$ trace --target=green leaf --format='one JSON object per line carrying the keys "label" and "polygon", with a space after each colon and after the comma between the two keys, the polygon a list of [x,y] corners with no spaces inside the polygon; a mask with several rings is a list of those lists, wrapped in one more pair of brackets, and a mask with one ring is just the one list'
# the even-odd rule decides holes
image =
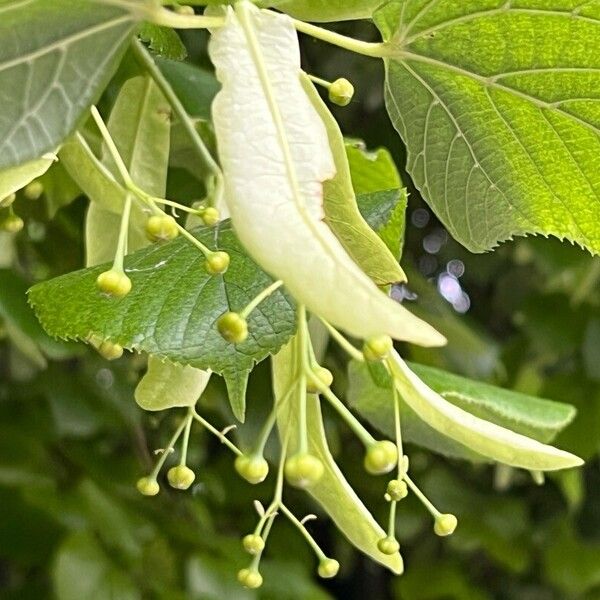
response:
{"label": "green leaf", "polygon": [[463,409],[444,398],[429,387],[410,369],[394,349],[387,361],[387,365],[393,378],[396,389],[403,401],[424,421],[439,432],[489,459],[511,466],[536,471],[550,471],[580,466],[584,462],[578,457],[481,418]]}
{"label": "green leaf", "polygon": [[575,3],[570,0],[557,0],[552,3],[528,0],[510,4],[503,0],[470,1],[466,2],[410,0],[390,3],[375,16],[387,44],[385,99],[392,121],[408,148],[407,168],[416,185],[453,236],[472,251],[481,252],[515,236],[539,233],[569,239],[596,253],[600,252],[600,229],[597,218],[600,187],[598,160],[600,152],[600,55],[596,50],[600,34],[600,6],[599,2]]}
{"label": "green leaf", "polygon": [[0,269],[0,317],[10,337],[15,345],[38,366],[42,368],[46,366],[45,356],[55,359],[61,359],[71,356],[73,350],[66,344],[55,340],[48,336],[38,322],[31,308],[27,303],[27,283],[10,270]]}
{"label": "green leaf", "polygon": [[[389,438],[393,439],[395,435],[393,405],[394,400],[391,380],[387,372],[377,373],[376,380],[370,372],[367,364],[351,360],[348,365],[348,372],[349,382],[346,396],[349,404],[357,413]],[[407,404],[401,403],[402,436],[405,441],[413,443],[447,457],[463,459],[481,463],[484,459],[461,444],[442,435],[422,421]]]}
{"label": "green leaf", "polygon": [[[449,402],[480,418],[543,442],[549,442],[574,419],[576,411],[571,405],[526,395],[422,365],[408,363],[409,367],[423,382]],[[391,380],[385,371],[374,379],[366,364],[353,361],[348,366],[350,382],[348,401],[359,413],[381,431],[390,436],[394,436],[394,406]],[[479,462],[486,459],[437,431],[422,421],[407,404],[402,403],[402,435],[406,440],[444,455]]]}
{"label": "green leaf", "polygon": [[401,281],[406,281],[406,277],[394,256],[362,217],[357,205],[343,138],[339,126],[307,75],[302,74],[301,79],[304,89],[323,122],[327,132],[330,147],[335,163],[336,175],[323,183],[323,209],[325,213],[325,220],[336,236],[353,259],[372,280],[380,286]]}
{"label": "green leaf", "polygon": [[0,119],[0,169],[22,164],[53,151],[72,132],[83,113],[97,98],[108,81],[125,49],[134,25],[133,17],[123,9],[80,0],[32,0],[24,7],[23,2],[16,0],[0,0],[0,89],[12,91],[3,103]]}
{"label": "green leaf", "polygon": [[380,237],[395,258],[399,260],[401,256],[404,242],[405,218],[407,203],[406,189],[391,189],[374,192],[359,194],[356,199],[360,212],[369,225]]}
{"label": "green leaf", "polygon": [[[400,574],[403,570],[403,563],[400,554],[385,555],[378,550],[376,543],[386,535],[344,477],[330,452],[324,430],[319,399],[317,395],[309,394],[306,398],[307,427],[309,451],[320,458],[325,468],[322,478],[307,491],[324,509],[333,520],[338,528],[354,546],[395,573]],[[291,455],[299,448],[297,415],[301,412],[297,402],[301,396],[296,389],[299,383],[297,370],[300,363],[297,336],[272,358],[274,389],[277,410],[277,421],[281,440],[288,439],[288,451]]]}
{"label": "green leaf", "polygon": [[291,15],[299,19],[320,22],[371,18],[376,9],[384,4],[386,0],[263,0],[259,5],[275,8]]}
{"label": "green leaf", "polygon": [[135,400],[140,407],[149,411],[158,411],[178,407],[185,407],[194,406],[207,385],[210,378],[210,373],[185,365],[184,366],[172,363],[154,356],[149,356],[147,372],[137,385],[135,392]]}
{"label": "green leaf", "polygon": [[57,600],[79,600],[83,598],[91,600],[139,600],[141,595],[124,571],[118,568],[112,561],[92,534],[86,531],[80,531],[67,537],[58,550],[53,570],[54,589]]}
{"label": "green leaf", "polygon": [[[133,181],[148,193],[158,197],[164,197],[167,177],[170,135],[170,107],[157,86],[149,76],[139,76],[126,81],[119,93],[107,123],[108,130]],[[123,190],[123,204],[119,205],[116,213],[103,207],[105,201],[103,197],[89,206],[86,222],[86,253],[88,266],[99,264],[111,260],[116,249],[122,210],[127,192]],[[131,209],[128,238],[128,250],[134,251],[150,244],[145,232],[147,215],[138,202],[134,202]],[[118,171],[107,148],[102,146],[102,164],[117,178]],[[108,185],[100,190],[103,196],[114,186]],[[102,175],[91,174],[94,182]]]}
{"label": "green leaf", "polygon": [[187,51],[184,45],[176,31],[169,27],[165,27],[146,22],[140,28],[138,34],[141,40],[148,44],[150,49],[157,54],[166,58],[181,61],[185,59],[187,55]]}
{"label": "green leaf", "polygon": [[214,75],[208,71],[187,63],[174,61],[159,57],[155,57],[155,62],[169,83],[188,114],[193,117],[205,120],[211,119],[211,104],[220,87]]}
{"label": "green leaf", "polygon": [[386,148],[379,148],[374,151],[370,151],[366,149],[363,142],[346,140],[345,146],[354,192],[359,195],[402,187],[402,182],[391,154]]}
{"label": "green leaf", "polygon": [[[446,371],[408,362],[409,367],[422,381],[446,400],[476,416],[542,442],[549,442],[572,421],[576,410],[570,405],[523,394],[455,375]],[[348,368],[350,385],[347,400],[360,414],[385,434],[393,437],[394,431],[392,381],[385,371],[374,380],[366,364],[351,361]],[[486,459],[435,430],[419,419],[407,404],[402,403],[402,422],[403,438],[444,455],[466,459],[478,462]]]}
{"label": "green leaf", "polygon": [[110,171],[94,154],[87,141],[80,132],[76,132],[73,136],[66,141],[59,153],[60,162],[88,198],[106,210],[118,214],[122,208],[126,194],[126,190],[114,177]]}
{"label": "green leaf", "polygon": [[199,228],[192,233],[208,247],[229,252],[232,263],[224,276],[209,276],[204,267],[204,258],[197,248],[181,237],[166,244],[149,246],[125,258],[125,269],[133,284],[133,290],[123,299],[113,299],[100,294],[94,280],[108,265],[104,265],[74,272],[34,286],[29,293],[29,298],[42,324],[51,335],[64,338],[85,340],[91,333],[118,343],[124,347],[158,355],[175,362],[228,375],[251,370],[254,364],[279,349],[293,333],[295,328],[295,311],[292,299],[283,290],[277,290],[248,317],[249,335],[247,340],[236,346],[224,341],[214,325],[219,316],[229,310],[239,311],[273,281],[244,252],[227,222],[216,228]]}
{"label": "green leaf", "polygon": [[53,154],[48,156],[28,162],[19,166],[13,167],[0,171],[0,208],[4,208],[3,200],[8,196],[19,190],[36,178],[40,176],[48,170],[56,158]]}
{"label": "green leaf", "polygon": [[51,166],[49,170],[38,179],[43,184],[44,196],[48,218],[52,219],[60,208],[68,205],[80,195],[81,191],[79,187],[68,173],[63,164],[59,161]]}
{"label": "green leaf", "polygon": [[431,388],[452,403],[477,416],[543,442],[549,442],[574,419],[576,411],[571,405],[527,395],[469,379],[438,369],[409,362],[410,368]]}

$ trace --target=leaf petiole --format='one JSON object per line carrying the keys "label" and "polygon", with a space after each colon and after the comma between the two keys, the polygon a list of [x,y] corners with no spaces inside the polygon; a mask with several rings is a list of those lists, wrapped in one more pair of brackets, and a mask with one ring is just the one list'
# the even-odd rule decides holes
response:
{"label": "leaf petiole", "polygon": [[373,57],[382,58],[390,54],[389,48],[387,44],[382,42],[367,42],[355,39],[299,20],[294,19],[293,22],[296,29],[301,32],[341,48],[363,55]]}

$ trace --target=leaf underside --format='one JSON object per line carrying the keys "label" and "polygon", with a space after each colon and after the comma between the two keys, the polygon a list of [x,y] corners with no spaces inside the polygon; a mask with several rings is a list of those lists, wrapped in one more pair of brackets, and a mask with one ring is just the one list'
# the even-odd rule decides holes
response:
{"label": "leaf underside", "polygon": [[249,335],[246,341],[237,345],[226,342],[217,331],[215,323],[219,316],[229,310],[239,311],[272,281],[244,252],[228,224],[224,223],[215,229],[199,228],[192,233],[208,247],[229,252],[232,264],[223,276],[211,276],[205,271],[203,254],[185,239],[179,238],[167,244],[151,246],[126,257],[125,269],[133,284],[133,290],[124,299],[113,299],[102,294],[96,289],[95,278],[109,266],[103,265],[70,273],[35,286],[29,291],[29,299],[46,331],[55,337],[85,340],[92,334],[111,340],[127,348],[145,352],[231,377],[239,372],[251,371],[254,364],[280,348],[295,331],[295,309],[292,299],[283,290],[277,290],[248,317]]}
{"label": "leaf underside", "polygon": [[568,239],[596,253],[600,252],[600,136],[600,1],[560,0],[471,0],[457,3],[452,0],[408,0],[389,4],[375,15],[379,27],[393,54],[386,61],[386,104],[392,120],[407,146],[408,160],[407,168],[420,191],[455,238],[472,251],[482,252],[514,236],[539,233]]}
{"label": "leaf underside", "polygon": [[122,9],[80,0],[0,0],[0,38],[4,42],[0,46],[0,88],[3,98],[0,120],[0,169],[18,165],[52,151],[72,132],[83,113],[98,96],[108,81],[125,49],[134,25],[131,15]]}

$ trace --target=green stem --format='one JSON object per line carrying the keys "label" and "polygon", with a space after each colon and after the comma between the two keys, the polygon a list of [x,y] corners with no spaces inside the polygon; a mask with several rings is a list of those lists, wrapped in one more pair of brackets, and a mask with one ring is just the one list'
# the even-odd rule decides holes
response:
{"label": "green stem", "polygon": [[194,407],[190,407],[188,410],[187,422],[186,423],[183,440],[180,464],[181,465],[185,466],[187,462],[187,457],[191,427],[193,420]]}
{"label": "green stem", "polygon": [[389,54],[388,47],[386,43],[373,43],[357,40],[305,22],[294,19],[294,25],[297,30],[301,32],[331,44],[362,55],[373,57],[381,58]]}
{"label": "green stem", "polygon": [[277,413],[275,406],[271,411],[268,418],[263,425],[256,444],[253,454],[262,456],[267,442],[276,421]]}
{"label": "green stem", "polygon": [[266,288],[255,297],[240,313],[243,318],[247,318],[252,311],[262,302],[274,292],[283,285],[283,281],[278,280]]}
{"label": "green stem", "polygon": [[325,554],[300,520],[282,503],[280,506],[281,510],[296,527],[307,541],[317,556],[320,562],[327,558]]}
{"label": "green stem", "polygon": [[110,154],[125,185],[129,190],[132,186],[137,188],[130,175],[127,167],[124,162],[114,141],[99,112],[94,105],[90,109],[92,116],[100,132]]}
{"label": "green stem", "polygon": [[195,419],[204,426],[207,430],[220,439],[220,441],[224,444],[237,455],[239,456],[243,454],[241,450],[234,444],[224,435],[214,427],[205,419],[194,410],[193,417]]}
{"label": "green stem", "polygon": [[388,526],[388,537],[395,538],[395,531],[396,515],[397,501],[390,501],[390,508]]}
{"label": "green stem", "polygon": [[396,442],[398,453],[398,474],[399,478],[402,476],[404,467],[402,466],[404,462],[403,457],[404,456],[403,449],[401,426],[400,407],[400,400],[398,392],[395,385],[393,387],[394,417]]}
{"label": "green stem", "polygon": [[376,442],[373,436],[365,429],[344,404],[331,390],[315,378],[312,382],[319,388],[320,392],[328,401],[331,405],[346,422],[365,447],[368,447]]}
{"label": "green stem", "polygon": [[409,474],[404,473],[402,477],[412,491],[414,493],[435,519],[441,514],[429,500],[425,495],[417,486],[408,475]]}
{"label": "green stem", "polygon": [[103,3],[124,8],[140,19],[152,22],[157,25],[181,29],[195,29],[214,28],[223,26],[225,22],[224,18],[198,15],[182,15],[158,6],[153,6],[151,3],[128,0],[103,0]]}
{"label": "green stem", "polygon": [[181,235],[185,237],[193,244],[206,256],[210,255],[213,251],[211,250],[205,245],[196,238],[188,231],[184,227],[177,223],[177,228]]}
{"label": "green stem", "polygon": [[151,479],[156,479],[169,454],[173,451],[174,446],[179,438],[181,434],[186,426],[188,419],[184,419],[178,427],[168,443],[168,445],[163,451],[152,472],[150,476]]}
{"label": "green stem", "polygon": [[306,374],[310,367],[307,363],[307,352],[310,342],[306,317],[306,309],[304,305],[300,305],[298,308],[297,342],[299,351],[298,353],[301,358],[300,370],[300,374],[296,383],[298,392],[298,405],[299,409],[298,414],[299,440],[298,449],[299,453],[306,453],[308,449],[307,410]]}
{"label": "green stem", "polygon": [[308,78],[314,83],[323,87],[328,90],[331,86],[331,82],[328,81],[310,74],[308,74]]}
{"label": "green stem", "polygon": [[328,322],[321,318],[322,322],[328,330],[330,334],[343,349],[348,353],[350,357],[360,362],[364,362],[364,356],[362,352],[356,348],[338,331]]}
{"label": "green stem", "polygon": [[151,55],[145,48],[142,43],[136,40],[132,44],[132,48],[137,59],[148,72],[155,82],[169,103],[182,124],[195,150],[215,179],[214,198],[214,203],[217,207],[221,206],[224,190],[224,181],[222,172],[195,128],[194,123],[169,83],[155,63]]}
{"label": "green stem", "polygon": [[113,269],[118,271],[123,272],[124,257],[127,252],[128,237],[128,233],[132,199],[131,194],[127,194],[125,201],[121,218],[118,240],[113,263]]}

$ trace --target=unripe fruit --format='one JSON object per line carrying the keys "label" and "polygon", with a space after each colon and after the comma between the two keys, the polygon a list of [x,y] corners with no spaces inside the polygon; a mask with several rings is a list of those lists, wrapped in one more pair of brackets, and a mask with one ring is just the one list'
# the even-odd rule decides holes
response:
{"label": "unripe fruit", "polygon": [[0,222],[0,229],[5,231],[9,233],[18,233],[23,229],[24,225],[24,221],[18,216],[14,214],[9,214],[5,219]]}
{"label": "unripe fruit", "polygon": [[395,538],[391,537],[386,537],[379,540],[377,544],[378,548],[383,554],[390,555],[394,554],[399,551],[400,546],[398,542]]}
{"label": "unripe fruit", "polygon": [[136,485],[137,489],[142,495],[147,496],[154,496],[158,494],[160,490],[160,487],[156,479],[148,477],[143,477],[138,480]]}
{"label": "unripe fruit", "polygon": [[318,567],[318,575],[323,578],[331,578],[337,575],[340,566],[338,561],[334,559],[330,558],[326,558],[321,561]]}
{"label": "unripe fruit", "polygon": [[221,251],[217,251],[209,254],[206,258],[205,267],[208,273],[212,275],[221,274],[225,273],[229,266],[230,262],[230,257],[228,253]]}
{"label": "unripe fruit", "polygon": [[320,479],[324,472],[324,465],[318,457],[307,453],[299,453],[286,460],[284,469],[286,478],[289,483],[295,487],[304,488],[313,487]]}
{"label": "unripe fruit", "polygon": [[246,320],[239,314],[234,312],[225,312],[217,321],[217,328],[222,337],[229,342],[236,344],[244,341],[248,335],[248,328]]}
{"label": "unripe fruit", "polygon": [[398,458],[397,446],[387,439],[382,441],[378,441],[369,446],[364,458],[364,466],[367,471],[372,474],[381,474],[389,472],[396,466]]}
{"label": "unripe fruit", "polygon": [[452,514],[441,514],[436,517],[434,525],[434,531],[436,535],[441,536],[447,536],[452,534],[455,530],[457,526],[458,522],[456,516]]}
{"label": "unripe fruit", "polygon": [[12,193],[7,196],[3,198],[0,199],[0,208],[5,208],[10,206],[16,199],[16,194]]}
{"label": "unripe fruit", "polygon": [[363,346],[363,354],[366,360],[372,362],[376,362],[384,359],[388,357],[393,348],[393,341],[388,335],[381,335],[379,336],[375,336],[367,340],[366,341]]}
{"label": "unripe fruit", "polygon": [[203,210],[201,214],[201,218],[203,222],[206,226],[214,226],[219,222],[220,218],[220,213],[216,208],[212,207],[208,207]]}
{"label": "unripe fruit", "polygon": [[259,554],[265,548],[265,543],[263,539],[260,535],[254,534],[249,534],[244,537],[242,541],[244,549],[249,553],[253,555]]}
{"label": "unripe fruit", "polygon": [[145,225],[145,231],[148,238],[152,241],[166,241],[171,240],[178,236],[179,231],[178,230],[177,223],[171,215],[154,215],[150,216]]}
{"label": "unripe fruit", "polygon": [[175,7],[175,12],[178,14],[182,15],[191,16],[195,14],[194,10],[192,6],[184,5],[179,5]]}
{"label": "unripe fruit", "polygon": [[344,78],[340,78],[331,83],[329,90],[329,98],[332,103],[341,106],[347,106],[353,98],[354,92],[354,87],[351,82]]}
{"label": "unripe fruit", "polygon": [[237,578],[240,583],[246,587],[252,589],[256,589],[260,587],[263,583],[263,579],[259,572],[255,570],[247,569],[241,569],[238,573]]}
{"label": "unripe fruit", "polygon": [[25,197],[30,200],[36,200],[40,198],[44,191],[43,185],[40,180],[35,180],[31,182],[24,188],[23,193]]}
{"label": "unripe fruit", "polygon": [[183,464],[170,468],[167,474],[167,478],[171,487],[181,490],[186,490],[191,486],[195,479],[195,473],[188,467]]}
{"label": "unripe fruit", "polygon": [[[326,368],[318,366],[313,370],[313,373],[324,386],[328,387],[332,384],[333,380],[333,376],[331,372]],[[320,392],[320,389],[309,378],[307,381],[306,388],[307,392],[315,394]]]}
{"label": "unripe fruit", "polygon": [[268,462],[261,456],[251,455],[252,456],[240,455],[235,460],[234,466],[239,475],[243,477],[248,483],[257,484],[265,480],[268,474],[269,468]]}
{"label": "unripe fruit", "polygon": [[118,298],[126,296],[130,291],[132,287],[131,281],[127,275],[124,272],[113,269],[100,274],[96,281],[98,289],[105,293]]}
{"label": "unripe fruit", "polygon": [[400,501],[408,495],[408,490],[406,482],[402,480],[397,480],[395,479],[388,482],[386,492],[389,497],[390,501]]}
{"label": "unripe fruit", "polygon": [[104,340],[97,348],[98,353],[107,360],[115,360],[119,358],[123,355],[124,350],[122,346],[118,344],[114,343],[109,340]]}

